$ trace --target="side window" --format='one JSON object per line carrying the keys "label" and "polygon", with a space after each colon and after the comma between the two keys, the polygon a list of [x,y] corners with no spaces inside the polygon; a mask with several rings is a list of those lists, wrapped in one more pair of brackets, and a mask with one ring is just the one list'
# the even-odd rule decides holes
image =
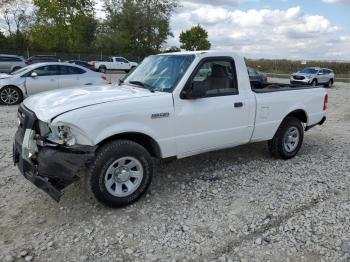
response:
{"label": "side window", "polygon": [[219,60],[213,60],[203,63],[199,69],[193,79],[193,82],[204,82],[207,87],[207,93],[206,97],[234,95],[238,94],[238,88],[236,82],[234,70],[233,62],[226,59],[222,60],[218,59]]}
{"label": "side window", "polygon": [[119,58],[115,58],[115,61],[118,62],[124,62],[123,59]]}
{"label": "side window", "polygon": [[129,61],[125,60],[127,59],[121,58],[120,57],[121,62],[125,63],[129,63]]}
{"label": "side window", "polygon": [[60,74],[63,75],[70,75],[81,74],[85,73],[85,70],[82,69],[77,67],[69,66],[59,66],[60,68]]}
{"label": "side window", "polygon": [[258,72],[254,69],[252,68],[248,68],[248,72],[249,76],[254,77],[254,76],[258,76]]}
{"label": "side window", "polygon": [[55,75],[59,75],[59,70],[57,65],[47,65],[49,66],[45,66],[39,67],[31,71],[30,73],[32,72],[36,72],[38,76],[46,76]]}

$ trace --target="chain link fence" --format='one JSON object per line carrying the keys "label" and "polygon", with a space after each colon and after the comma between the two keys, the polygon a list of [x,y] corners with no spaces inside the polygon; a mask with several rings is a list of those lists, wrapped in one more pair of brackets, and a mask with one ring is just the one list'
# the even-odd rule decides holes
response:
{"label": "chain link fence", "polygon": [[122,54],[107,54],[102,52],[102,51],[97,53],[95,52],[88,53],[72,52],[45,52],[29,50],[7,50],[1,49],[0,54],[8,54],[21,56],[26,59],[27,59],[32,56],[37,55],[55,55],[62,61],[75,60],[88,61],[86,62],[91,61],[104,60],[111,56],[120,56],[124,57],[130,61],[140,62],[143,59],[140,57],[135,57],[125,56]]}

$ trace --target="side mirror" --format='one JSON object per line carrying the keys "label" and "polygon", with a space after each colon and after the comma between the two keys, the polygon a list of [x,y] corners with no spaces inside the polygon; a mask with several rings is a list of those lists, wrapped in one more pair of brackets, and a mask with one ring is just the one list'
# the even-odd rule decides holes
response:
{"label": "side mirror", "polygon": [[318,75],[325,75],[321,72],[319,72]]}
{"label": "side mirror", "polygon": [[34,78],[38,76],[39,75],[35,72],[33,72],[30,74],[31,75],[29,76]]}
{"label": "side mirror", "polygon": [[193,82],[192,82],[187,86],[186,87],[181,94],[181,98],[184,99],[195,99],[204,98],[206,95],[208,88],[207,82],[201,81],[203,82],[195,81]]}

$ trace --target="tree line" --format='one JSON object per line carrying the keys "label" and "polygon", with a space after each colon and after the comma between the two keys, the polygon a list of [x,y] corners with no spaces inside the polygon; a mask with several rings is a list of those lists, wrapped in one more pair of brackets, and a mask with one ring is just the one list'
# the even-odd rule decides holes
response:
{"label": "tree line", "polygon": [[[98,19],[94,0],[0,0],[0,7],[2,15],[0,37],[0,50],[34,50],[38,52],[54,52],[120,54],[133,58],[137,57],[141,58],[151,54],[159,53],[169,37],[173,36],[169,24],[171,15],[179,5],[178,0],[104,0],[102,8],[105,15],[104,19]],[[198,25],[187,32],[183,32],[181,47],[187,50],[204,49],[210,49],[207,32]],[[180,47],[172,47],[169,51],[178,51]],[[189,43],[197,41],[195,45]]]}

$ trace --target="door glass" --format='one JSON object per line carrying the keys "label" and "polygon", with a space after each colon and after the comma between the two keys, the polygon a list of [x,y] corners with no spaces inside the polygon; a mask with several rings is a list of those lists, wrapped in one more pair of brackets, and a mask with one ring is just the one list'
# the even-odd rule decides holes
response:
{"label": "door glass", "polygon": [[55,75],[59,75],[58,65],[49,65],[47,66],[45,66],[39,67],[30,72],[36,72],[38,76],[46,76]]}
{"label": "door glass", "polygon": [[236,84],[234,72],[233,67],[231,61],[224,60],[220,61],[219,59],[215,61],[209,61],[204,63],[197,72],[193,80],[195,82],[203,82],[207,87],[207,97],[217,96],[234,95],[238,94],[238,88]]}
{"label": "door glass", "polygon": [[59,66],[60,68],[60,74],[63,75],[69,75],[82,74],[86,72],[84,70],[77,67],[69,66]]}

